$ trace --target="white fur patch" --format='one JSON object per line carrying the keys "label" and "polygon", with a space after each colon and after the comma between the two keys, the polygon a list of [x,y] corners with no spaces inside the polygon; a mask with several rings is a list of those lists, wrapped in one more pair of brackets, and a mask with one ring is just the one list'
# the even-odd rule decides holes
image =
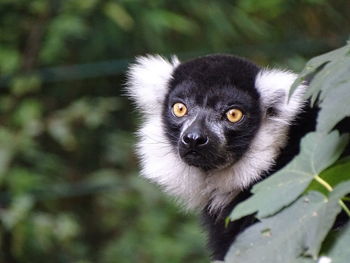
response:
{"label": "white fur patch", "polygon": [[137,152],[141,158],[141,174],[145,177],[158,184],[168,193],[172,195],[185,205],[186,208],[195,208],[205,206],[208,199],[208,195],[203,190],[205,187],[203,179],[205,178],[200,170],[184,163],[170,144],[168,140],[163,134],[163,130],[161,122],[161,116],[159,115],[148,119],[138,133],[139,141],[137,148]]}
{"label": "white fur patch", "polygon": [[145,114],[159,114],[160,112],[162,103],[167,92],[167,85],[171,77],[172,72],[179,62],[176,56],[173,57],[171,62],[158,55],[149,55],[147,56],[143,56],[136,58],[136,63],[130,66],[128,73],[127,94],[129,96],[135,101],[137,107]]}
{"label": "white fur patch", "polygon": [[[261,96],[262,104],[266,107],[276,103],[278,107],[279,114],[275,121],[277,121],[289,123],[294,120],[296,113],[298,113],[303,104],[303,97],[305,89],[305,86],[301,85],[298,89],[297,88],[288,102],[288,97],[289,91],[297,76],[297,75],[289,71],[278,70],[276,69],[268,70],[266,69],[261,71],[256,78],[255,84],[257,89]],[[281,95],[283,96],[281,101],[280,99]]]}
{"label": "white fur patch", "polygon": [[261,99],[264,105],[262,111],[265,112],[271,103],[277,103],[279,112],[278,116],[270,117],[265,114],[263,118],[262,123],[247,152],[240,160],[233,165],[220,170],[205,173],[196,167],[190,166],[183,162],[164,134],[161,113],[160,109],[167,92],[167,84],[178,61],[171,63],[158,56],[139,57],[136,64],[131,67],[129,74],[128,93],[136,102],[138,107],[142,109],[145,114],[144,123],[138,133],[139,141],[137,147],[137,152],[141,159],[142,175],[152,181],[158,184],[167,192],[172,195],[188,208],[202,208],[211,202],[211,211],[219,210],[229,203],[239,192],[261,177],[262,172],[269,170],[273,164],[281,149],[286,143],[288,129],[290,124],[298,113],[303,105],[304,86],[299,86],[293,94],[288,103],[288,96],[289,90],[296,77],[293,73],[276,70],[261,70],[256,79],[256,88],[261,95]]}

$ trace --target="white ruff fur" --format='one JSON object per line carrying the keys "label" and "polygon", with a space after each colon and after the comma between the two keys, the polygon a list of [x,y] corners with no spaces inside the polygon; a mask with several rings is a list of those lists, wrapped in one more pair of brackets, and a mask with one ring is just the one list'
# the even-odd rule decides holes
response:
{"label": "white ruff fur", "polygon": [[141,160],[142,175],[152,181],[160,185],[165,191],[173,196],[188,209],[203,209],[210,201],[210,211],[218,211],[226,205],[242,190],[260,178],[261,174],[271,168],[282,147],[285,146],[289,126],[299,112],[303,105],[304,86],[302,85],[297,88],[288,102],[288,96],[289,90],[296,77],[293,73],[277,70],[262,70],[258,75],[255,82],[256,87],[261,96],[262,112],[266,113],[267,108],[272,104],[277,105],[278,113],[276,117],[269,117],[265,114],[260,127],[245,155],[236,163],[223,169],[206,173],[195,167],[190,166],[183,162],[174,148],[165,136],[161,118],[163,101],[168,91],[167,85],[172,76],[172,72],[179,63],[177,58],[173,58],[173,63],[169,62],[159,56],[138,57],[137,63],[130,68],[129,74],[128,93],[134,100],[139,108],[144,112],[144,122],[138,133],[139,141],[137,147],[137,152]]}

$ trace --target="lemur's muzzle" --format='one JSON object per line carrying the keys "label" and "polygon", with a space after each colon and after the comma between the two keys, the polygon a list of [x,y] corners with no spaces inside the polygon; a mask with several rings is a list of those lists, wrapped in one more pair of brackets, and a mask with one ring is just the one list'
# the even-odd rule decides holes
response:
{"label": "lemur's muzzle", "polygon": [[200,151],[209,143],[209,139],[208,132],[206,128],[205,121],[203,117],[202,118],[198,116],[184,132],[181,138],[181,146],[190,151]]}
{"label": "lemur's muzzle", "polygon": [[210,136],[210,131],[207,129],[204,118],[197,117],[197,119],[188,127],[186,129],[183,133],[179,142],[179,153],[181,157],[187,164],[192,165],[198,167],[206,168],[210,162],[209,159],[208,153],[213,151],[212,148]]}
{"label": "lemur's muzzle", "polygon": [[183,135],[182,140],[183,145],[191,149],[195,149],[203,146],[207,144],[208,144],[209,140],[208,136],[200,132],[196,131],[191,131]]}

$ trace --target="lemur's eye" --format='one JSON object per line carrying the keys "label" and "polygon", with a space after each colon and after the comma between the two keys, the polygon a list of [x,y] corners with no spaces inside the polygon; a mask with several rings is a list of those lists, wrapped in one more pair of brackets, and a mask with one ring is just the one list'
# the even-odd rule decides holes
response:
{"label": "lemur's eye", "polygon": [[173,106],[173,114],[177,117],[184,117],[182,116],[186,115],[187,111],[187,107],[182,103],[175,103]]}
{"label": "lemur's eye", "polygon": [[226,116],[229,121],[233,123],[235,123],[241,120],[243,117],[244,116],[241,110],[233,108],[234,109],[231,109],[226,112]]}

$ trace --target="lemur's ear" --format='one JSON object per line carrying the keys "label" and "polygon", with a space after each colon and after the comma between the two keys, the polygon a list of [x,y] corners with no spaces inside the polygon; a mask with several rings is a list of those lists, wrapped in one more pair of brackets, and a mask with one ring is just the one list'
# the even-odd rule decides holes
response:
{"label": "lemur's ear", "polygon": [[292,85],[298,76],[292,72],[274,69],[262,69],[258,74],[256,78],[255,83],[257,89],[260,94],[261,101],[267,118],[277,120],[283,122],[289,123],[293,120],[296,113],[300,111],[303,105],[304,101],[303,97],[305,90],[306,85],[301,85],[296,89],[288,101],[289,92]]}
{"label": "lemur's ear", "polygon": [[162,103],[167,92],[167,85],[172,76],[175,67],[179,64],[179,60],[175,56],[169,61],[158,55],[149,55],[143,56],[137,58],[135,63],[131,65],[128,71],[127,93],[135,102],[137,107],[141,109],[144,114],[152,114],[159,113],[162,107]]}

